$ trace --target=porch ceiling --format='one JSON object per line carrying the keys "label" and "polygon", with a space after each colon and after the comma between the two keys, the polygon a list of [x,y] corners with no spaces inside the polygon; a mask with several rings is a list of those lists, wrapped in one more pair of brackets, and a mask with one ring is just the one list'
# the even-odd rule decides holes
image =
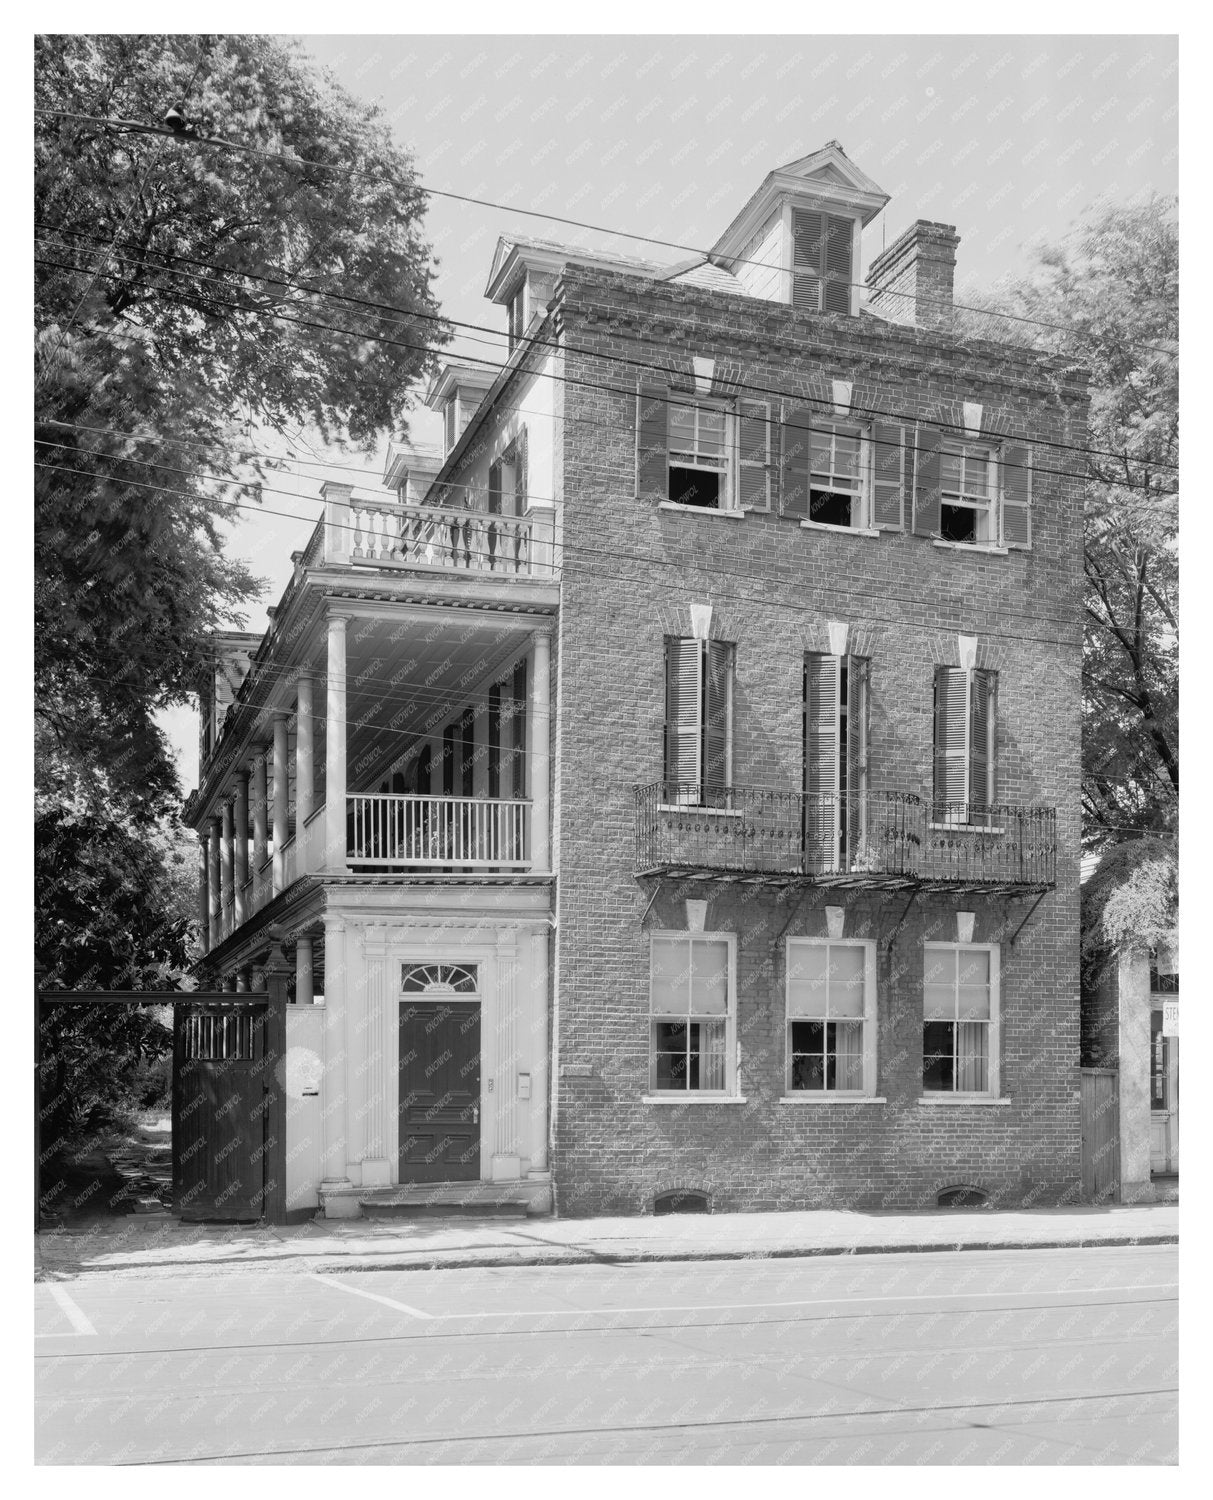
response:
{"label": "porch ceiling", "polygon": [[[464,706],[485,707],[494,676],[524,649],[533,624],[511,628],[499,619],[482,623],[471,617],[436,625],[386,618],[351,619],[347,634],[347,782],[350,792],[373,790],[401,757],[408,754],[419,738],[435,732]],[[317,713],[323,713],[323,699],[317,703]]]}

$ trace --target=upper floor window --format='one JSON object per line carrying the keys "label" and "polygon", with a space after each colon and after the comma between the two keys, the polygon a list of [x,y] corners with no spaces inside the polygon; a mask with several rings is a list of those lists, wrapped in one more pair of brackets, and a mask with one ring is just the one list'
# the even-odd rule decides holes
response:
{"label": "upper floor window", "polygon": [[808,519],[819,523],[849,528],[864,526],[863,460],[868,456],[858,428],[830,426],[814,429],[810,435],[810,462]]}
{"label": "upper floor window", "polygon": [[994,489],[996,466],[994,449],[986,445],[949,443],[942,447],[940,461],[941,499],[940,532],[942,539],[960,542],[987,543],[997,540],[997,530],[993,523]]}
{"label": "upper floor window", "polygon": [[722,641],[672,638],[666,641],[666,707],[664,758],[665,799],[671,804],[725,806],[732,777],[732,718],[734,647]]}
{"label": "upper floor window", "polygon": [[1025,549],[1031,547],[1032,471],[1030,451],[1023,443],[945,440],[937,430],[926,426],[914,429],[914,532],[950,543],[978,547]]}
{"label": "upper floor window", "polygon": [[934,774],[932,819],[934,823],[989,827],[992,822],[996,788],[996,674],[985,670],[937,667],[934,686]]}
{"label": "upper floor window", "polygon": [[729,415],[722,406],[669,402],[668,407],[668,457],[669,473],[668,498],[675,503],[723,509],[730,508],[729,477]]}
{"label": "upper floor window", "polygon": [[527,299],[527,288],[525,278],[508,302],[508,348],[511,353],[521,340],[527,325],[526,305]]}

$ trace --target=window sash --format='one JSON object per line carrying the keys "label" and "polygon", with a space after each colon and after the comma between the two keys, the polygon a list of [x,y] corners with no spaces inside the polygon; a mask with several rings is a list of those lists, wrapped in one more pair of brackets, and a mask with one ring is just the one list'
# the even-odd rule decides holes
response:
{"label": "window sash", "polygon": [[[701,469],[727,474],[729,467],[729,415],[724,408],[670,401],[668,409],[668,459],[670,467]],[[690,413],[690,424],[684,419]]]}
{"label": "window sash", "polygon": [[999,1025],[999,968],[997,948],[990,944],[928,944],[924,946],[923,1020],[923,1093],[950,1093],[990,1095],[996,1092]]}
{"label": "window sash", "polygon": [[732,1067],[734,1027],[735,945],[731,934],[658,931],[650,935],[649,1068],[650,1087],[656,1092],[700,1092],[728,1094],[734,1086]]}
{"label": "window sash", "polygon": [[[864,481],[864,434],[857,429],[835,427],[815,428],[810,435],[809,473],[810,489],[822,489],[857,497],[862,493]],[[853,444],[853,449],[840,446]]]}
{"label": "window sash", "polygon": [[785,979],[786,1086],[789,1093],[811,1092],[873,1094],[876,1082],[876,984],[874,944],[869,940],[792,939],[787,939]]}

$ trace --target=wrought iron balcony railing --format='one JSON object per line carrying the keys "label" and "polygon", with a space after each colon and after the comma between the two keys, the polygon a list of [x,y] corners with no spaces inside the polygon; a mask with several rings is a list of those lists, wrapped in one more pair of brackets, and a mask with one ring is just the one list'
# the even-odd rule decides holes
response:
{"label": "wrought iron balcony railing", "polygon": [[886,791],[814,794],[747,786],[713,787],[697,783],[664,781],[636,788],[637,871],[691,870],[827,878],[858,884],[883,882],[1050,886],[1055,878],[1056,822],[1052,808],[931,804],[915,794]]}

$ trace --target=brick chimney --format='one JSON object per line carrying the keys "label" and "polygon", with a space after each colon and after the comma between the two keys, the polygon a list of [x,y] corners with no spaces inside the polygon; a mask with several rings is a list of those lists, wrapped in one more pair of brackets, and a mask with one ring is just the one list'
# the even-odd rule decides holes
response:
{"label": "brick chimney", "polygon": [[873,260],[868,272],[869,304],[873,311],[893,321],[934,330],[950,330],[952,326],[955,258],[959,239],[954,226],[919,219]]}

